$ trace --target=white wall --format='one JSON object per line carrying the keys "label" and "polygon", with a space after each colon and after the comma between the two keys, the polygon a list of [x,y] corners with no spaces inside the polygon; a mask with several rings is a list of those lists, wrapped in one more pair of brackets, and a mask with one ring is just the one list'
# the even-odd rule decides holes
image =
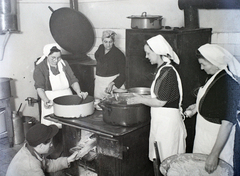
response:
{"label": "white wall", "polygon": [[[19,21],[21,33],[19,34],[11,34],[10,38],[6,46],[3,61],[0,61],[0,76],[13,78],[12,87],[13,96],[11,99],[13,110],[17,110],[21,102],[23,105],[22,109],[24,115],[33,116],[38,118],[38,108],[36,104],[32,107],[27,106],[25,99],[28,97],[37,97],[32,76],[34,67],[34,62],[36,58],[42,55],[42,49],[45,44],[54,42],[49,29],[49,20],[52,12],[48,8],[49,5],[55,10],[62,7],[69,7],[69,0],[18,0]],[[88,55],[93,58],[93,54],[101,42],[102,31],[106,29],[112,29],[118,34],[117,37],[116,44],[121,50],[125,51],[125,29],[130,28],[131,20],[126,17],[133,15],[139,15],[145,11],[150,15],[160,15],[164,17],[163,26],[182,27],[184,23],[183,11],[178,8],[178,0],[79,0],[79,10],[87,17],[94,27],[96,35],[96,40],[95,45]],[[240,53],[239,49],[240,43],[240,27],[239,22],[240,14],[240,10],[199,10],[200,23],[200,27],[213,27],[213,35],[212,40],[214,43],[218,43],[225,47],[236,56],[240,58]],[[3,42],[5,35],[0,35],[0,42]]]}

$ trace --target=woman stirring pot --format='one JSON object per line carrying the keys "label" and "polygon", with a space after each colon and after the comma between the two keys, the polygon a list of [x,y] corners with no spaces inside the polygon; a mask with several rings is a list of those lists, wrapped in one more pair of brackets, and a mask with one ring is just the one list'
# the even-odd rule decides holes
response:
{"label": "woman stirring pot", "polygon": [[86,92],[81,92],[80,86],[76,77],[75,76],[68,63],[61,58],[61,49],[58,44],[54,43],[55,44],[49,44],[44,47],[43,51],[43,55],[36,63],[36,67],[34,71],[34,75],[33,75],[35,83],[35,87],[39,96],[41,99],[41,105],[42,109],[41,118],[41,123],[48,125],[54,124],[61,128],[61,124],[52,122],[43,118],[45,116],[53,113],[53,99],[60,96],[68,95],[72,95],[72,90],[71,92],[70,85],[79,97],[85,98],[89,94]]}
{"label": "woman stirring pot", "polygon": [[[196,131],[194,143],[193,153],[203,153],[208,155],[205,165],[205,169],[208,173],[212,173],[217,168],[218,162],[218,158],[222,159],[233,166],[233,151],[235,128],[231,128],[237,123],[236,116],[239,99],[239,91],[240,93],[239,85],[234,76],[240,76],[240,64],[228,51],[218,45],[210,44],[205,44],[198,49],[197,57],[202,69],[210,76],[205,85],[199,89],[196,103],[188,107],[185,112],[186,116],[192,117],[197,112]],[[235,155],[235,158],[239,158],[239,152]]]}
{"label": "woman stirring pot", "polygon": [[94,97],[100,99],[102,99],[107,95],[112,92],[113,89],[118,88],[124,88],[125,76],[125,57],[123,53],[114,45],[116,32],[109,30],[103,32],[102,37],[102,43],[99,47],[97,51],[95,53],[95,58],[97,62],[96,69],[96,77],[95,82]]}
{"label": "woman stirring pot", "polygon": [[144,96],[136,95],[136,97],[131,98],[127,100],[128,104],[134,104],[141,103],[151,107],[151,124],[149,142],[149,158],[152,162],[156,156],[154,148],[154,142],[157,141],[161,161],[170,156],[176,154],[181,153],[185,153],[186,142],[185,141],[186,135],[186,131],[184,123],[181,115],[182,87],[181,80],[177,72],[173,66],[172,67],[171,60],[179,65],[179,58],[175,53],[172,48],[168,43],[161,35],[157,35],[157,36],[150,38],[145,45],[144,49],[146,53],[146,57],[150,60],[151,64],[157,64],[157,69],[154,80],[151,86],[151,96]]}

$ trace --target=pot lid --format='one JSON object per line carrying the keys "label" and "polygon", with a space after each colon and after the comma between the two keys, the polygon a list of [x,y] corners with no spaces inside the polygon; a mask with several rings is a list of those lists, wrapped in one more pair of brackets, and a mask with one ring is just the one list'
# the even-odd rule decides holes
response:
{"label": "pot lid", "polygon": [[90,50],[93,46],[95,38],[94,31],[92,26],[88,19],[80,12],[76,10],[70,8],[64,7],[53,11],[52,15],[51,15],[49,24],[51,33],[56,42],[64,49],[74,54],[85,54],[90,51]]}
{"label": "pot lid", "polygon": [[147,15],[147,12],[144,12],[140,15],[135,15],[137,16],[133,15],[126,18],[139,19],[159,19],[160,18],[161,20],[162,16],[156,15]]}

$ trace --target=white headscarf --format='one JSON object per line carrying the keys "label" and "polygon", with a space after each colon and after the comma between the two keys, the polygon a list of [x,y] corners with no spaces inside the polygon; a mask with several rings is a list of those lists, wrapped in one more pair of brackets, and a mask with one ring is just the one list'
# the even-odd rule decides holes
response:
{"label": "white headscarf", "polygon": [[37,65],[43,61],[46,57],[48,57],[49,54],[51,49],[53,48],[51,47],[55,47],[54,46],[58,48],[56,49],[60,49],[58,50],[62,51],[62,48],[56,43],[51,43],[53,44],[48,44],[44,46],[43,51],[43,56],[36,62],[36,66]]}
{"label": "white headscarf", "polygon": [[156,54],[164,56],[163,57],[163,61],[168,62],[170,62],[168,57],[165,57],[168,55],[172,58],[169,58],[175,62],[175,63],[179,64],[180,62],[179,58],[178,57],[175,52],[174,52],[172,48],[162,35],[158,35],[153,37],[148,40],[147,41],[148,44],[151,48]]}
{"label": "white headscarf", "polygon": [[[225,69],[228,74],[234,78],[240,83],[240,64],[236,58],[229,52],[225,49],[218,45],[214,44],[205,44],[198,49],[199,51],[204,57],[205,58],[214,65],[218,67],[220,69]],[[227,69],[229,68],[229,70]],[[227,67],[228,65],[228,68]]]}

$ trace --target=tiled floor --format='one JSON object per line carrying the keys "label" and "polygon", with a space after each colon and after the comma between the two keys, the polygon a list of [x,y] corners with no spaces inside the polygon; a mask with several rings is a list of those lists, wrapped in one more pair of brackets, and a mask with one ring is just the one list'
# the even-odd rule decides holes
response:
{"label": "tiled floor", "polygon": [[14,145],[11,149],[9,146],[8,138],[6,137],[0,139],[0,176],[5,176],[8,166],[12,159],[18,151],[22,146],[23,144],[18,145]]}

